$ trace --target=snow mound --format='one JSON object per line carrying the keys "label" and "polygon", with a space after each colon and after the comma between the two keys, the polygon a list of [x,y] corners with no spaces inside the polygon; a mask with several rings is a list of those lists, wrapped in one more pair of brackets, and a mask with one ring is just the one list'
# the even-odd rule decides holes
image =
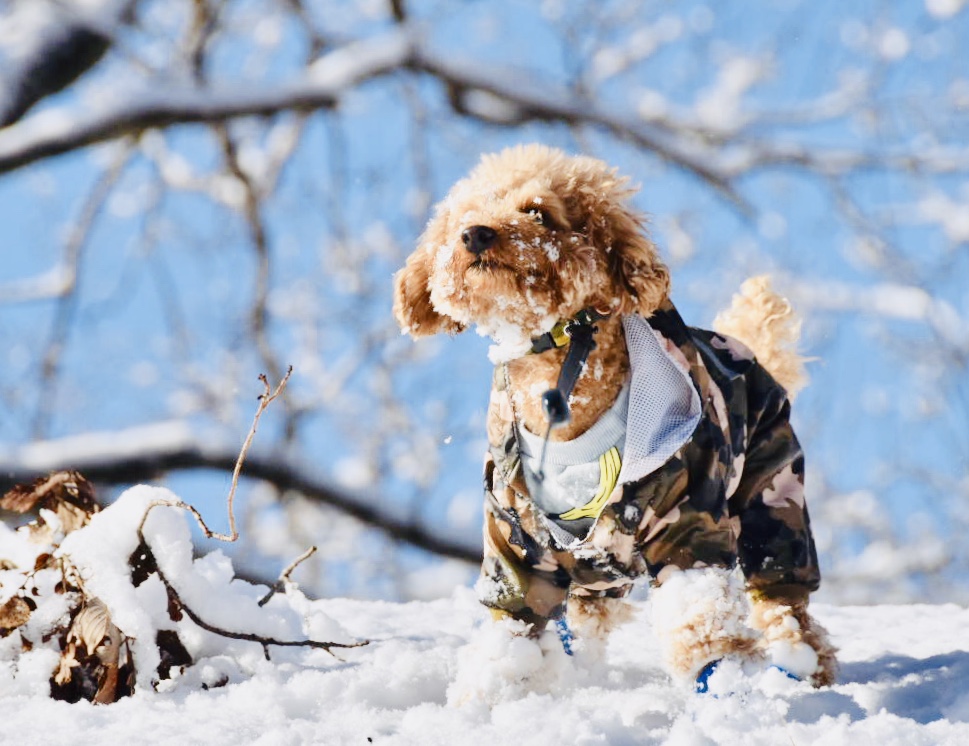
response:
{"label": "snow mound", "polygon": [[84,515],[68,530],[56,511],[41,507],[41,519],[14,531],[0,524],[0,573],[0,678],[9,693],[51,696],[72,702],[83,699],[110,704],[134,692],[161,692],[222,686],[255,676],[267,666],[295,665],[300,657],[287,649],[305,647],[325,655],[327,646],[354,645],[352,636],[288,582],[281,593],[268,593],[266,588],[235,580],[231,562],[219,550],[194,560],[190,528],[178,498],[166,489],[142,486],[129,489],[109,509]]}

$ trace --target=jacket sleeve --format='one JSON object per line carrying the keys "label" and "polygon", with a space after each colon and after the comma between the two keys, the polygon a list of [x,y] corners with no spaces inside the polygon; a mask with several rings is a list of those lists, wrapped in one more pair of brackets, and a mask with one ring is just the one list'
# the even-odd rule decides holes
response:
{"label": "jacket sleeve", "polygon": [[739,518],[741,530],[738,547],[740,564],[751,589],[767,597],[795,601],[802,599],[819,587],[820,577],[817,556],[804,497],[804,460],[802,451],[789,421],[790,404],[785,391],[758,365],[748,375],[748,437],[740,481],[729,502],[731,516]]}
{"label": "jacket sleeve", "polygon": [[547,620],[560,617],[564,612],[570,579],[548,550],[544,549],[523,527],[520,516],[514,507],[503,505],[498,496],[507,488],[496,479],[493,463],[489,457],[485,473],[484,537],[484,556],[481,573],[476,589],[481,602],[492,609],[495,616],[507,615],[534,625],[535,632],[542,631]]}

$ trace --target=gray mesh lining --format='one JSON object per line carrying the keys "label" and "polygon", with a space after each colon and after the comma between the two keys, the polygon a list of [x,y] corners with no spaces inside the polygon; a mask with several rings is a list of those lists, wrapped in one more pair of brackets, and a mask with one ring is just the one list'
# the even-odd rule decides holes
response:
{"label": "gray mesh lining", "polygon": [[623,317],[623,322],[631,367],[630,396],[624,457],[619,479],[620,483],[637,481],[661,466],[690,439],[701,417],[700,397],[687,372],[671,358],[646,319],[636,315]]}
{"label": "gray mesh lining", "polygon": [[[630,380],[609,412],[585,434],[565,443],[550,443],[546,461],[546,483],[540,487],[535,477],[543,439],[518,426],[518,439],[526,481],[533,499],[544,512],[556,514],[585,503],[595,494],[599,479],[598,456],[616,444],[623,453],[619,484],[637,481],[659,468],[690,439],[701,417],[700,397],[687,371],[667,352],[665,340],[641,316],[626,316],[623,322],[631,369]],[[545,524],[561,546],[575,547],[591,533],[592,522],[584,537],[573,536],[548,519]],[[625,415],[625,435],[623,439],[622,415]]]}

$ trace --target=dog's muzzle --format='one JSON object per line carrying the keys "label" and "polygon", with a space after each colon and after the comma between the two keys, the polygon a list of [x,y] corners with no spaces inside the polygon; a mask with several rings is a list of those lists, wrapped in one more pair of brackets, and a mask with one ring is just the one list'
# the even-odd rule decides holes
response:
{"label": "dog's muzzle", "polygon": [[497,231],[489,227],[481,225],[476,225],[468,228],[463,231],[461,235],[462,240],[466,248],[473,254],[477,256],[495,244],[498,237]]}

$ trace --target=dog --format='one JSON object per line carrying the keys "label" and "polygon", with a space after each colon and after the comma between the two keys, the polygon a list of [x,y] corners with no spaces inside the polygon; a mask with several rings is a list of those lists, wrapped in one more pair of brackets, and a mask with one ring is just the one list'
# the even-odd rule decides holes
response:
{"label": "dog", "polygon": [[[566,625],[577,646],[593,645],[630,616],[625,598],[637,579],[648,578],[653,626],[670,676],[704,691],[708,677],[724,659],[779,667],[790,675],[822,687],[836,680],[836,652],[825,631],[808,613],[808,595],[819,587],[820,575],[803,492],[803,454],[789,422],[790,399],[805,382],[803,360],[795,350],[800,326],[788,302],[772,290],[766,277],[750,279],[711,331],[687,327],[670,300],[670,273],[645,231],[645,218],[629,204],[635,189],[606,162],[529,144],[486,156],[438,205],[415,250],[395,277],[394,314],[403,331],[415,338],[475,328],[494,341],[489,354],[496,366],[487,420],[489,448],[485,463],[484,557],[477,587],[480,600],[519,634],[539,636],[550,622]],[[576,364],[578,375],[568,399],[569,416],[552,429],[544,393],[557,388],[578,328],[593,336],[594,348]]]}

